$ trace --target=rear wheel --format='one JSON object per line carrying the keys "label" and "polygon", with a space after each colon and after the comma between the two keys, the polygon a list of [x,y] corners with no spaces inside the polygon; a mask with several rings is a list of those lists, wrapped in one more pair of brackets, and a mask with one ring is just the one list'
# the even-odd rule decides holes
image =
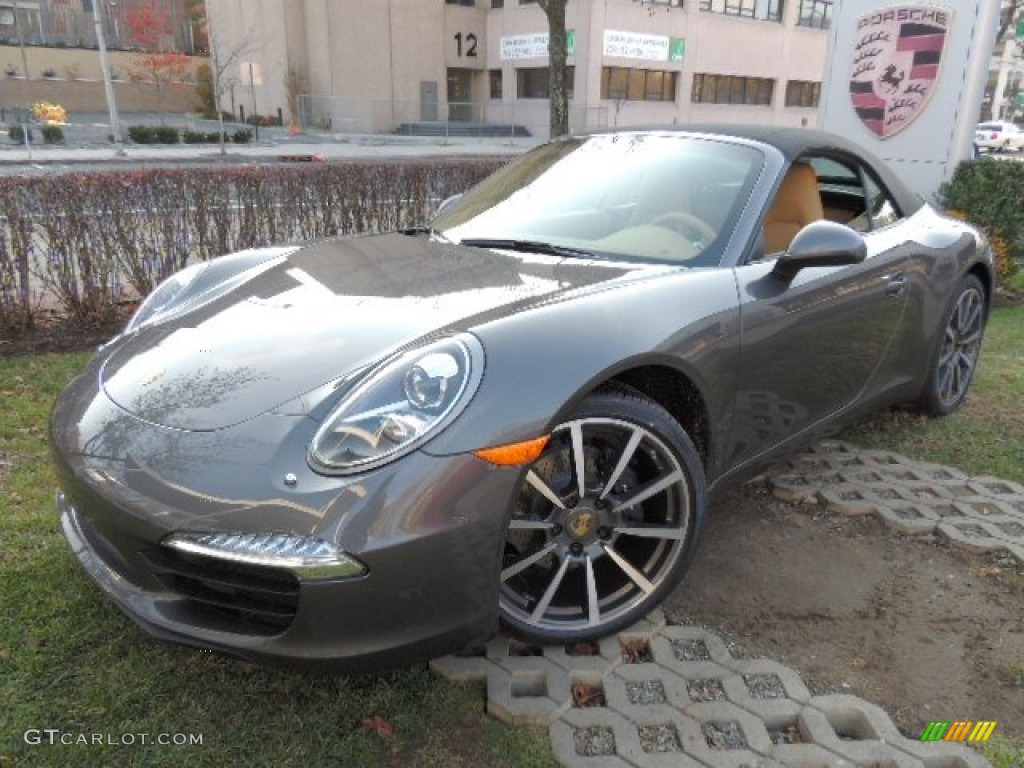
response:
{"label": "rear wheel", "polygon": [[987,316],[985,294],[981,281],[975,275],[968,275],[961,281],[947,315],[943,333],[939,341],[927,383],[919,404],[925,413],[935,416],[946,416],[958,409],[966,398],[977,366]]}
{"label": "rear wheel", "polygon": [[555,428],[545,452],[527,471],[507,531],[502,567],[499,604],[502,621],[521,637],[542,642],[570,642],[600,637],[637,621],[659,603],[684,575],[695,550],[707,503],[702,466],[691,440],[674,419],[660,405],[633,394],[617,391],[597,393],[585,399],[567,421]]}

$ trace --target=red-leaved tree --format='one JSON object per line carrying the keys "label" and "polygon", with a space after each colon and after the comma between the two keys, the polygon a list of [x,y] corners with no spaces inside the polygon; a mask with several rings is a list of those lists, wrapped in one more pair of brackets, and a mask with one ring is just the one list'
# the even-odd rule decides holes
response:
{"label": "red-leaved tree", "polygon": [[157,100],[162,113],[164,100],[162,96],[166,87],[175,82],[180,82],[189,71],[190,61],[188,56],[178,51],[166,49],[169,41],[173,47],[173,29],[169,12],[161,7],[155,0],[145,0],[127,11],[126,22],[129,29],[129,38],[134,46],[143,51],[135,55],[130,77],[135,80],[152,84],[156,91]]}

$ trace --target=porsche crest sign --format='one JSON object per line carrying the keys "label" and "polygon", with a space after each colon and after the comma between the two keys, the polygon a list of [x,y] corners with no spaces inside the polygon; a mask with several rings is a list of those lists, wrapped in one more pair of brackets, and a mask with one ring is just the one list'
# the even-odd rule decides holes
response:
{"label": "porsche crest sign", "polygon": [[881,139],[887,139],[910,125],[926,109],[937,81],[953,16],[952,9],[939,6],[908,5],[880,8],[859,18],[857,22],[850,67],[850,96],[855,112],[865,126]]}

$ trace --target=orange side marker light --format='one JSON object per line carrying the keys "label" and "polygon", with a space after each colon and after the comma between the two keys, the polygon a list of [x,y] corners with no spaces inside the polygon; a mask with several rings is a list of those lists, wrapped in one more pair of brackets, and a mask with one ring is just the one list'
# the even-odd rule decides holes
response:
{"label": "orange side marker light", "polygon": [[549,436],[540,437],[525,441],[486,448],[473,451],[474,455],[489,463],[500,466],[514,466],[532,463],[540,456],[548,444]]}

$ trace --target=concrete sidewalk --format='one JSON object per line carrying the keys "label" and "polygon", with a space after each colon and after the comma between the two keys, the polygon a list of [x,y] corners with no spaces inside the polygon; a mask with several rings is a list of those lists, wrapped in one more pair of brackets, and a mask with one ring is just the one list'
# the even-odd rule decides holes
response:
{"label": "concrete sidewalk", "polygon": [[[75,122],[62,127],[66,143],[62,145],[42,144],[39,126],[34,126],[35,142],[31,149],[0,136],[0,169],[9,174],[11,168],[45,165],[119,166],[164,163],[172,164],[273,162],[282,158],[312,157],[317,160],[334,161],[365,158],[408,158],[446,156],[515,156],[540,143],[541,139],[518,137],[424,137],[381,134],[335,134],[312,132],[293,135],[283,128],[260,127],[259,138],[248,144],[226,143],[224,155],[217,144],[140,145],[125,141],[122,155],[116,154],[114,145],[108,141],[109,127],[101,115],[81,115]],[[219,128],[218,122],[189,116],[147,114],[126,116],[122,121],[123,133],[132,125],[169,125],[182,129],[215,134]],[[256,130],[240,124],[226,123],[224,128],[228,138],[237,130]]]}

